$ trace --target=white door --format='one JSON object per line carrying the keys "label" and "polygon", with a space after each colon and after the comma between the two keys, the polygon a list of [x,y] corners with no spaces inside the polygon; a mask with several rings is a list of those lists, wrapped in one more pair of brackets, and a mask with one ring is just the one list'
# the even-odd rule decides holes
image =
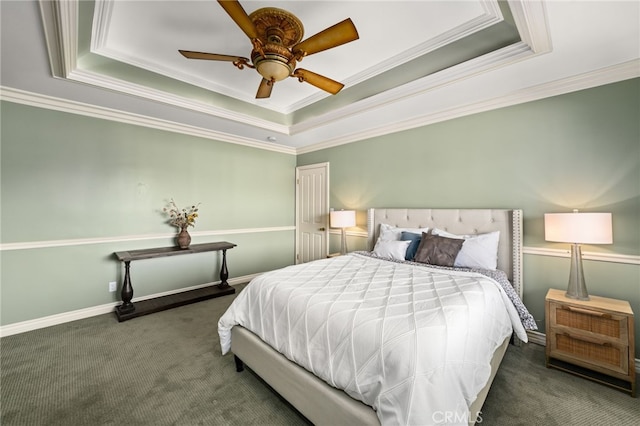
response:
{"label": "white door", "polygon": [[329,197],[329,162],[312,165],[296,167],[296,263],[302,263],[327,257],[328,253]]}

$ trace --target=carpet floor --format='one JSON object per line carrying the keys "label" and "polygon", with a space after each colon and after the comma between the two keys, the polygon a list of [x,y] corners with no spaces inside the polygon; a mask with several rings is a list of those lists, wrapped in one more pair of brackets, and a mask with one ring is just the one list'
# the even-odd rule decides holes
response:
{"label": "carpet floor", "polygon": [[[0,342],[0,422],[1,426],[61,425],[308,425],[307,421],[251,372],[236,373],[232,355],[221,356],[217,331],[217,321],[235,296],[226,296],[118,323],[113,313],[2,338]],[[509,347],[481,413],[481,425],[639,425],[640,402],[621,392],[544,366],[544,348],[533,343],[519,347]]]}

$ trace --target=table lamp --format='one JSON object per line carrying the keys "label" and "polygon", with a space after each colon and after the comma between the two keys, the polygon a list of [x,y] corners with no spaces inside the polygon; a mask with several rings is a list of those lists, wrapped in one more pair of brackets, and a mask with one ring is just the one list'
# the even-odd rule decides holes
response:
{"label": "table lamp", "polygon": [[341,210],[337,211],[330,211],[330,226],[333,228],[341,228],[341,254],[346,254],[347,251],[346,236],[345,228],[352,227],[356,225],[356,216],[354,210]]}
{"label": "table lamp", "polygon": [[574,209],[573,213],[548,213],[544,215],[545,239],[547,241],[571,243],[571,267],[566,297],[581,300],[589,300],[589,296],[586,288],[582,264],[582,257],[580,244],[609,244],[613,243],[612,234],[612,213],[581,213]]}

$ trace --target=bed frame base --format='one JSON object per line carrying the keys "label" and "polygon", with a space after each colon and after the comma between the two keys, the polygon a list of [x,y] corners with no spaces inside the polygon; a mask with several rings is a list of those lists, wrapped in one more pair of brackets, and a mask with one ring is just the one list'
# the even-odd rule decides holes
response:
{"label": "bed frame base", "polygon": [[[353,399],[343,391],[332,387],[303,368],[292,362],[265,343],[257,336],[240,325],[232,328],[232,349],[236,365],[236,371],[240,372],[244,370],[244,363],[311,422],[315,425],[334,425],[338,424],[361,425],[380,425],[379,420],[373,408]],[[509,344],[509,337],[495,350],[491,363],[491,375],[487,384],[479,393],[469,411],[469,424],[473,425],[478,417],[501,361]]]}

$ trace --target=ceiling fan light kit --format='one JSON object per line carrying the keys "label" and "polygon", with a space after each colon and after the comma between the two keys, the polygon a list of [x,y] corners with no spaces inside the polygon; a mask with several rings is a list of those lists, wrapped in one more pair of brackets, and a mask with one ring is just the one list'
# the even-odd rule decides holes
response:
{"label": "ceiling fan light kit", "polygon": [[232,62],[238,69],[253,68],[263,77],[255,98],[269,98],[274,83],[293,76],[301,82],[305,82],[332,94],[338,93],[345,85],[322,75],[303,69],[296,69],[296,64],[306,56],[326,50],[359,39],[358,33],[353,23],[349,18],[301,42],[304,32],[302,22],[295,16],[286,10],[270,7],[259,9],[248,15],[238,1],[218,0],[222,7],[249,38],[253,46],[250,63],[248,58],[238,56],[179,50],[182,55],[189,59],[200,59]]}
{"label": "ceiling fan light kit", "polygon": [[281,46],[273,44],[267,44],[264,49],[264,55],[256,50],[252,51],[251,58],[256,70],[266,79],[272,82],[280,81],[290,76],[294,71],[296,63],[295,59],[289,51]]}

